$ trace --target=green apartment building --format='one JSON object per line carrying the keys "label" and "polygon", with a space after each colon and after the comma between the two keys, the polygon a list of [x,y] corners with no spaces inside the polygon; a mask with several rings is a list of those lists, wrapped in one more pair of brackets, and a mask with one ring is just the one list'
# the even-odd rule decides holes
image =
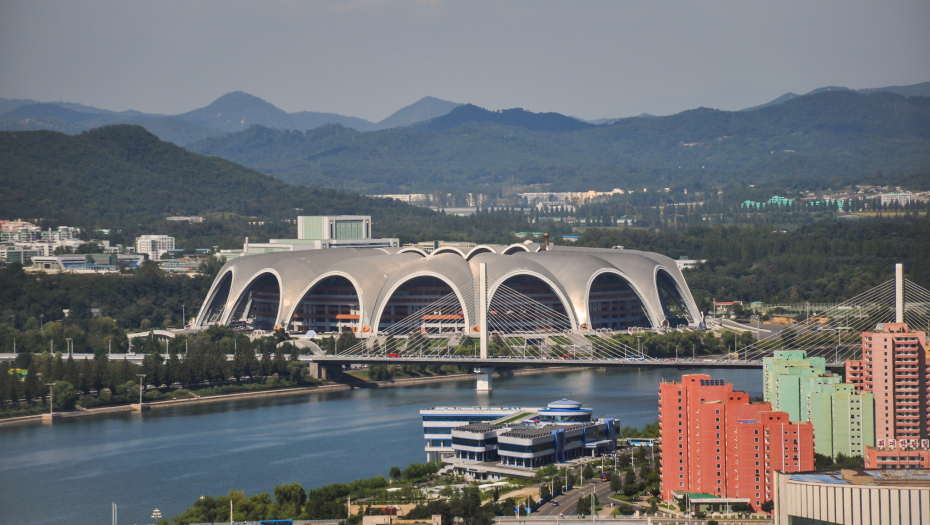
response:
{"label": "green apartment building", "polygon": [[763,358],[764,400],[771,402],[773,409],[787,412],[791,421],[810,421],[814,429],[814,444],[816,453],[831,456],[841,453],[848,455],[863,455],[865,445],[874,446],[874,403],[872,393],[856,393],[854,385],[842,382],[841,376],[826,372],[825,359],[817,357],[808,358],[805,351],[775,351],[774,357]]}

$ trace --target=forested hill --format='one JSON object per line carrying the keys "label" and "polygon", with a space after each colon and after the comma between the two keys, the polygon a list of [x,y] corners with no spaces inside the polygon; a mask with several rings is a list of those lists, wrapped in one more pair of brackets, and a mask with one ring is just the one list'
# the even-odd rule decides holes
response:
{"label": "forested hill", "polygon": [[49,131],[0,132],[0,208],[3,218],[43,218],[64,224],[116,228],[161,221],[168,215],[220,212],[267,218],[291,219],[299,214],[371,214],[383,219],[387,215],[410,218],[436,216],[430,211],[383,199],[370,199],[357,194],[316,187],[296,187],[223,159],[201,156],[159,139],[139,126],[116,125],[96,129],[74,136]]}
{"label": "forested hill", "polygon": [[560,132],[567,131],[576,131],[593,127],[594,125],[557,113],[534,113],[518,108],[496,111],[490,111],[471,104],[465,104],[455,108],[447,114],[424,122],[417,126],[424,130],[435,131],[445,130],[469,124],[487,123],[518,127],[536,131]]}
{"label": "forested hill", "polygon": [[464,105],[433,121],[454,126],[425,124],[404,128],[364,133],[333,125],[302,132],[253,127],[238,133],[206,139],[188,146],[192,151],[226,158],[290,182],[353,188],[368,192],[395,192],[406,187],[418,191],[439,187],[474,188],[478,185],[552,183],[551,189],[600,189],[715,184],[737,179],[755,183],[787,178],[835,178],[860,179],[880,171],[905,173],[924,171],[930,166],[930,97],[903,97],[887,92],[862,94],[850,91],[832,91],[805,96],[753,111],[729,112],[702,108],[664,117],[618,119],[609,125],[589,126],[577,121],[581,129],[558,132],[523,128],[516,122],[481,122],[469,117],[453,123],[453,115],[474,111]]}

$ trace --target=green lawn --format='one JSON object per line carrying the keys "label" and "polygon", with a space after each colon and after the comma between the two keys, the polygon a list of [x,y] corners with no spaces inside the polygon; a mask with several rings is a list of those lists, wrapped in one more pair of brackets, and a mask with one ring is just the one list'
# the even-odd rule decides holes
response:
{"label": "green lawn", "polygon": [[531,414],[530,412],[525,412],[514,416],[498,424],[501,425],[505,425],[512,422]]}

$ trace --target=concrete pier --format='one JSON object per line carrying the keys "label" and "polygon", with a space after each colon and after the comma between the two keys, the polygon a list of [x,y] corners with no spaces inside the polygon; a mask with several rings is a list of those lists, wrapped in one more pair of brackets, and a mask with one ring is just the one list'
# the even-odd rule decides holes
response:
{"label": "concrete pier", "polygon": [[477,376],[477,386],[476,390],[480,392],[488,392],[492,391],[492,376],[494,371],[494,367],[477,367],[474,369]]}

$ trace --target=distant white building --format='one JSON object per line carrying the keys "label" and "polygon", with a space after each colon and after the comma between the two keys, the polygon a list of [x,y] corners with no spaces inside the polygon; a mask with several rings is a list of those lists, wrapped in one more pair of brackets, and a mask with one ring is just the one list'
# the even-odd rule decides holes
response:
{"label": "distant white building", "polygon": [[881,205],[887,205],[897,203],[903,206],[911,202],[913,198],[913,194],[908,191],[890,191],[881,195]]}
{"label": "distant white building", "polygon": [[163,235],[144,235],[136,238],[136,254],[147,254],[150,260],[159,260],[163,254],[175,249],[175,238]]}
{"label": "distant white building", "polygon": [[203,217],[199,216],[170,216],[165,219],[170,222],[178,222],[199,223],[203,223]]}

